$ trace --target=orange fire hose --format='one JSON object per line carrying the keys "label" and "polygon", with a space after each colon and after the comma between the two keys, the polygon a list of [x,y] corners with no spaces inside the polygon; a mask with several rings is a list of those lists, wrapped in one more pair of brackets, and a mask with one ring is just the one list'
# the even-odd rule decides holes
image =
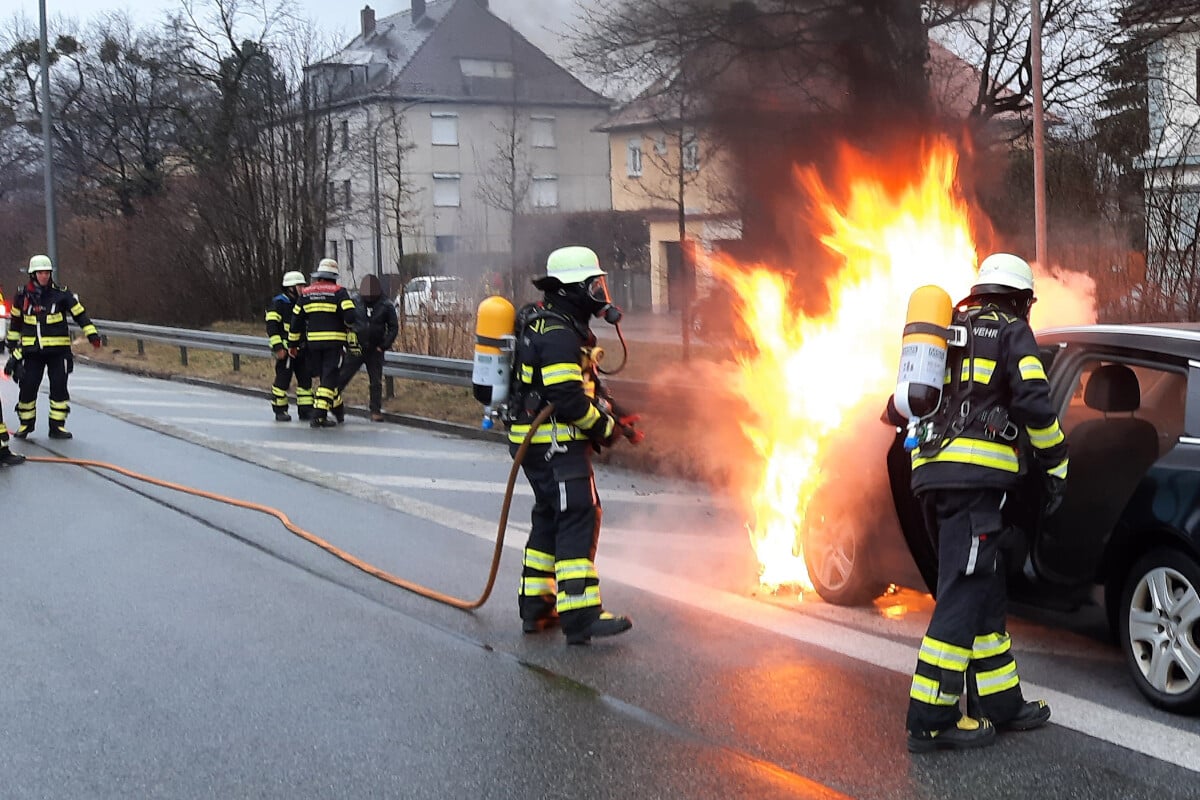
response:
{"label": "orange fire hose", "polygon": [[176,491],[273,516],[290,532],[365,573],[382,581],[435,601],[466,611],[477,609],[485,603],[491,594],[498,571],[516,477],[535,431],[553,412],[553,405],[548,405],[535,419],[513,458],[500,515],[495,546],[486,584],[480,596],[473,601],[457,598],[396,576],[360,559],[296,525],[284,512],[269,506],[213,493],[135,472],[106,462],[60,457],[31,456],[26,459],[32,462],[66,464],[112,471],[133,479]]}

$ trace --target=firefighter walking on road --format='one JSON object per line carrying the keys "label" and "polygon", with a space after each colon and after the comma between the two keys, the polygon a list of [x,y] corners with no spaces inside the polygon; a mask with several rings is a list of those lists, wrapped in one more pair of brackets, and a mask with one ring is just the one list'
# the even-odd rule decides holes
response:
{"label": "firefighter walking on road", "polygon": [[313,415],[313,402],[312,379],[305,362],[305,353],[299,350],[295,356],[289,355],[289,339],[294,307],[299,295],[300,288],[306,284],[305,276],[299,271],[289,271],[283,275],[280,293],[273,297],[265,315],[266,329],[270,346],[275,359],[275,377],[272,386],[271,406],[277,421],[290,421],[288,392],[294,375],[297,384],[296,395],[298,417],[302,420],[310,420]]}
{"label": "firefighter walking on road", "polygon": [[312,283],[300,289],[288,337],[289,353],[293,358],[299,355],[300,347],[305,349],[306,364],[311,375],[318,377],[319,385],[314,394],[314,411],[310,427],[334,427],[337,423],[327,417],[331,412],[338,423],[344,421],[344,409],[338,387],[338,379],[343,349],[349,346],[356,349],[357,312],[355,304],[346,290],[337,284],[339,270],[336,260],[326,258],[320,261]]}
{"label": "firefighter walking on road", "polygon": [[[911,688],[907,719],[908,749],[913,752],[978,747],[994,742],[997,730],[1028,730],[1045,725],[1051,714],[1045,701],[1024,701],[1006,626],[1007,596],[1001,552],[1003,535],[1020,535],[1006,528],[1002,510],[1018,487],[1020,439],[1026,436],[1047,483],[1046,510],[1051,513],[1063,499],[1068,466],[1066,441],[1050,399],[1048,382],[1027,317],[1035,299],[1033,273],[1025,260],[1000,252],[983,260],[970,295],[960,303],[953,322],[967,331],[967,346],[952,348],[947,364],[947,383],[929,434],[912,453],[912,490],[920,501],[928,530],[936,535],[939,568],[936,605],[921,645]],[[960,696],[967,694],[966,715],[960,708]]]}
{"label": "firefighter walking on road", "polygon": [[598,573],[594,562],[600,530],[601,508],[591,463],[592,450],[611,446],[619,429],[619,414],[607,399],[597,373],[596,340],[588,325],[591,317],[607,313],[609,321],[619,321],[619,312],[612,306],[596,253],[585,247],[565,247],[550,253],[546,274],[533,282],[545,294],[542,307],[525,307],[517,320],[517,346],[514,367],[516,396],[509,401],[517,411],[509,430],[510,451],[515,455],[535,416],[551,402],[555,413],[535,431],[521,466],[534,492],[531,531],[524,552],[518,603],[524,631],[532,634],[560,622],[568,644],[585,644],[593,637],[616,635],[633,627],[630,618],[609,613],[602,606]]}
{"label": "firefighter walking on road", "polygon": [[37,394],[44,374],[49,374],[49,437],[56,439],[70,439],[73,435],[64,427],[69,413],[68,375],[73,370],[73,358],[67,317],[71,316],[95,349],[101,347],[101,338],[78,297],[68,289],[55,283],[52,277],[53,263],[46,255],[33,255],[28,264],[29,282],[17,292],[12,305],[8,344],[22,374],[17,409],[19,426],[14,436],[24,439],[35,429]]}

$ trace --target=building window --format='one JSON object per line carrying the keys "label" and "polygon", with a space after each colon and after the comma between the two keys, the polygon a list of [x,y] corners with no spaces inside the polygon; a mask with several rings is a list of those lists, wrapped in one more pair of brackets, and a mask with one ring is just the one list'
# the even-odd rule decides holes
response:
{"label": "building window", "polygon": [[668,151],[667,143],[665,134],[658,134],[654,140],[654,152],[657,157],[665,157]]}
{"label": "building window", "polygon": [[700,161],[699,142],[695,131],[684,131],[682,145],[682,166],[685,171],[695,172],[699,170]]}
{"label": "building window", "polygon": [[432,112],[431,117],[431,143],[435,145],[458,146],[458,114],[450,112]]}
{"label": "building window", "polygon": [[343,207],[348,210],[351,206],[351,180],[342,180]]}
{"label": "building window", "polygon": [[552,175],[538,175],[533,177],[531,187],[532,205],[536,208],[556,208],[558,204],[558,184],[557,177]]}
{"label": "building window", "polygon": [[627,175],[631,177],[637,177],[642,175],[642,144],[640,138],[630,138],[627,142]]}
{"label": "building window", "polygon": [[328,256],[336,261],[338,258],[338,244],[337,240],[330,240],[328,243]]}
{"label": "building window", "polygon": [[500,78],[512,78],[514,73],[512,62],[496,60],[459,58],[461,74],[465,77]]}
{"label": "building window", "polygon": [[437,235],[435,238],[435,251],[438,253],[451,253],[455,252],[457,243],[457,237],[453,235]]}
{"label": "building window", "polygon": [[343,152],[348,151],[350,147],[349,126],[349,120],[341,120],[341,148]]}
{"label": "building window", "polygon": [[438,207],[457,207],[461,206],[460,193],[460,184],[461,176],[456,173],[434,173],[433,206]]}
{"label": "building window", "polygon": [[327,187],[326,206],[330,209],[334,207],[336,195],[336,183],[333,181],[329,181]]}
{"label": "building window", "polygon": [[353,271],[355,266],[354,249],[354,241],[348,237],[345,241],[346,257],[348,265],[350,270]]}
{"label": "building window", "polygon": [[555,118],[551,116],[532,116],[531,121],[531,145],[535,148],[556,148],[555,131]]}

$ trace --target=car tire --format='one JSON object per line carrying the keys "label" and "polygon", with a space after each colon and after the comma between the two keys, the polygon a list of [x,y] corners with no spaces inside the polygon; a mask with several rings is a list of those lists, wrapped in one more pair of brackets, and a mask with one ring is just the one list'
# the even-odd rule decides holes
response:
{"label": "car tire", "polygon": [[836,524],[827,516],[807,526],[803,539],[805,561],[813,587],[821,598],[832,604],[844,606],[866,605],[883,593],[887,586],[875,575],[860,533],[849,526]]}
{"label": "car tire", "polygon": [[[1118,616],[1119,640],[1135,685],[1154,706],[1176,713],[1193,714],[1200,712],[1200,565],[1189,555],[1172,548],[1157,548],[1141,558],[1126,577]],[[1185,664],[1192,673],[1191,677],[1180,664]]]}

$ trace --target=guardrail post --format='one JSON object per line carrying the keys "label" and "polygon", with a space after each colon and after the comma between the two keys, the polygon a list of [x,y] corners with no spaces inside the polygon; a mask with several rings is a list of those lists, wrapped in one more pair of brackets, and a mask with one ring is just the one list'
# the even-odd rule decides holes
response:
{"label": "guardrail post", "polygon": [[232,368],[234,372],[240,371],[240,354],[234,353],[232,356]]}
{"label": "guardrail post", "polygon": [[181,345],[179,349],[180,350],[181,366],[188,366],[188,357],[187,348]]}
{"label": "guardrail post", "polygon": [[136,339],[137,351],[138,356],[144,356],[145,354],[144,340],[140,339]]}
{"label": "guardrail post", "polygon": [[395,399],[395,384],[393,376],[385,376],[385,385],[386,397],[389,399]]}

